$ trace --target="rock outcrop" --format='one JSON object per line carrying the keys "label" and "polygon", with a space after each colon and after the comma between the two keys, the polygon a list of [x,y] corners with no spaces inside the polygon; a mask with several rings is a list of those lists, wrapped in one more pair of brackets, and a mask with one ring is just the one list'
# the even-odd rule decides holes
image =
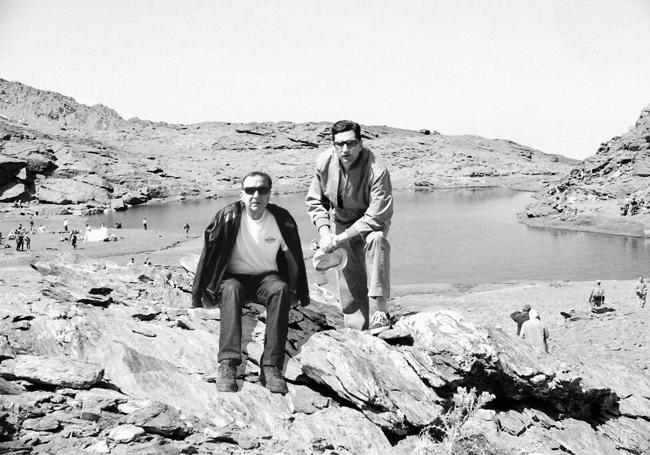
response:
{"label": "rock outcrop", "polygon": [[[275,177],[274,188],[281,192],[293,192],[307,189],[317,155],[331,145],[329,123],[255,123],[241,124],[210,122],[189,125],[148,122],[138,119],[124,120],[115,112],[101,105],[85,106],[68,97],[0,79],[0,153],[27,170],[26,177],[18,178],[12,167],[7,177],[3,172],[9,165],[0,166],[0,201],[18,200],[58,204],[82,204],[123,209],[155,199],[171,199],[221,196],[236,191],[239,179],[252,169],[261,166]],[[558,156],[550,155],[510,141],[472,136],[450,136],[379,126],[363,126],[363,137],[366,144],[387,163],[395,187],[421,189],[467,187],[510,187],[522,189],[535,189],[568,173],[575,161]],[[87,184],[90,177],[100,179],[102,184]],[[60,184],[60,179],[71,182],[70,188]]]}
{"label": "rock outcrop", "polygon": [[568,454],[642,453],[650,449],[650,388],[647,377],[632,368],[622,371],[607,370],[595,375],[566,366],[579,363],[570,358],[550,358],[535,352],[520,339],[493,327],[476,326],[451,310],[405,315],[381,338],[343,328],[340,312],[314,286],[312,306],[291,310],[285,374],[290,382],[287,396],[271,394],[258,383],[259,359],[263,348],[264,308],[252,302],[245,307],[243,322],[244,362],[238,372],[239,393],[219,393],[214,386],[220,310],[190,308],[191,273],[181,267],[118,266],[86,260],[67,261],[65,256],[56,261],[37,261],[28,269],[16,269],[15,276],[36,286],[0,290],[0,442],[0,451],[20,453],[74,453],[82,450],[106,453],[281,453],[367,454],[412,453],[412,441],[421,430],[440,423],[458,386],[492,393],[494,398],[469,426],[478,438],[495,438],[536,450],[555,449]]}
{"label": "rock outcrop", "polygon": [[629,131],[602,144],[596,153],[586,159],[572,170],[569,175],[541,190],[536,202],[527,207],[521,218],[525,223],[532,225],[544,225],[594,231],[642,236],[650,229],[650,105],[643,110],[635,125]]}

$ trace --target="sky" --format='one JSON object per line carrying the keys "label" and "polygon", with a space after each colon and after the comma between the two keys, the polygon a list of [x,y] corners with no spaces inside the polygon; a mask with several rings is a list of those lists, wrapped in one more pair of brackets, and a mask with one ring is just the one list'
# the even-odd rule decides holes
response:
{"label": "sky", "polygon": [[650,0],[366,0],[352,1],[334,0],[184,1],[94,0],[0,0],[0,77],[68,95],[85,104],[101,103],[114,109],[122,116],[178,123],[209,121],[334,121],[345,118],[367,125],[385,125],[417,130],[425,128],[447,134],[471,134],[512,140],[543,151],[580,159],[595,153],[600,143],[627,131],[650,101]]}

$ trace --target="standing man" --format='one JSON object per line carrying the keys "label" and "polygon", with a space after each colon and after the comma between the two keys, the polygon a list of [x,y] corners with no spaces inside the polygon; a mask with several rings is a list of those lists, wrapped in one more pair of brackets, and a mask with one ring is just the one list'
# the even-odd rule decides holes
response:
{"label": "standing man", "polygon": [[65,232],[68,232],[68,222],[67,218],[64,218],[63,223],[63,227]]}
{"label": "standing man", "polygon": [[143,229],[146,230],[147,230],[147,221],[146,217],[142,219]]}
{"label": "standing man", "polygon": [[390,327],[387,302],[390,295],[390,247],[387,237],[393,213],[392,187],[388,170],[362,142],[360,124],[342,119],[332,126],[333,147],[322,153],[317,160],[315,173],[306,198],[309,214],[320,235],[319,247],[327,253],[341,247],[345,249],[348,258],[347,265],[337,273],[337,283],[346,326],[363,330],[370,329],[371,333],[376,334]]}
{"label": "standing man", "polygon": [[274,393],[287,393],[288,389],[282,374],[284,362],[290,306],[298,301],[304,306],[309,304],[309,294],[306,273],[297,224],[287,210],[269,203],[272,184],[270,176],[262,172],[256,171],[246,175],[242,181],[241,200],[231,204],[220,210],[206,230],[204,236],[204,246],[193,284],[193,307],[210,306],[216,303],[220,305],[220,325],[217,382],[218,391],[231,392],[237,391],[236,368],[242,361],[241,347],[242,317],[242,306],[251,299],[266,306],[266,328],[263,354],[260,360],[260,383]]}
{"label": "standing man", "polygon": [[637,296],[638,302],[643,309],[646,303],[647,289],[646,281],[645,283],[643,276],[639,276],[638,281],[635,286],[635,291]]}
{"label": "standing man", "polygon": [[548,344],[549,332],[540,319],[538,312],[532,308],[529,313],[529,319],[523,323],[521,331],[521,337],[525,339],[528,343],[532,345],[541,352],[548,354]]}
{"label": "standing man", "polygon": [[601,307],[604,303],[605,299],[605,293],[604,289],[601,285],[601,281],[597,280],[594,287],[592,289],[590,294],[589,301],[591,308],[592,312],[596,310]]}

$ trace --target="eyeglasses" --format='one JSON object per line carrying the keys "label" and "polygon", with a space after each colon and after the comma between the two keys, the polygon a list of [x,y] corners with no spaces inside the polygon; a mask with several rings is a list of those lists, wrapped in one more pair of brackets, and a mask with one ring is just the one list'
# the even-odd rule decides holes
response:
{"label": "eyeglasses", "polygon": [[345,146],[347,145],[348,149],[351,149],[355,147],[359,144],[359,140],[353,139],[353,140],[334,142],[334,146],[337,148],[341,149]]}
{"label": "eyeglasses", "polygon": [[265,195],[269,193],[270,192],[270,188],[263,186],[259,186],[261,187],[246,187],[242,190],[248,195],[254,195],[256,191],[257,192],[261,195]]}

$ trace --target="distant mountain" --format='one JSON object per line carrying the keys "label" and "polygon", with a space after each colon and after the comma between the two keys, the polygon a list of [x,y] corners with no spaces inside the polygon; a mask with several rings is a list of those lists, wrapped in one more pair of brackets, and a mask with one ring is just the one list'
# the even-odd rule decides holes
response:
{"label": "distant mountain", "polygon": [[[310,181],[316,156],[331,145],[329,123],[240,123],[208,122],[189,125],[122,118],[117,112],[102,105],[86,106],[67,96],[0,79],[0,201],[28,200],[58,204],[82,204],[99,209],[110,206],[119,209],[155,198],[167,200],[189,197],[214,197],[236,192],[239,178],[252,169],[266,169],[274,178],[274,186],[279,192],[304,191]],[[508,140],[488,139],[476,136],[448,136],[426,130],[415,131],[379,126],[363,126],[364,143],[387,163],[395,187],[416,189],[501,186],[522,189],[536,189],[567,174],[577,161],[557,155],[549,155]]]}
{"label": "distant mountain", "polygon": [[[569,175],[541,190],[537,197],[538,201],[528,207],[522,217],[527,224],[541,226],[551,226],[602,232],[636,235],[642,236],[650,226],[650,105],[642,111],[635,124],[627,133],[617,136],[602,144],[596,153],[586,159],[572,170]],[[636,208],[630,210],[630,204]],[[627,203],[628,209],[624,209]]]}

